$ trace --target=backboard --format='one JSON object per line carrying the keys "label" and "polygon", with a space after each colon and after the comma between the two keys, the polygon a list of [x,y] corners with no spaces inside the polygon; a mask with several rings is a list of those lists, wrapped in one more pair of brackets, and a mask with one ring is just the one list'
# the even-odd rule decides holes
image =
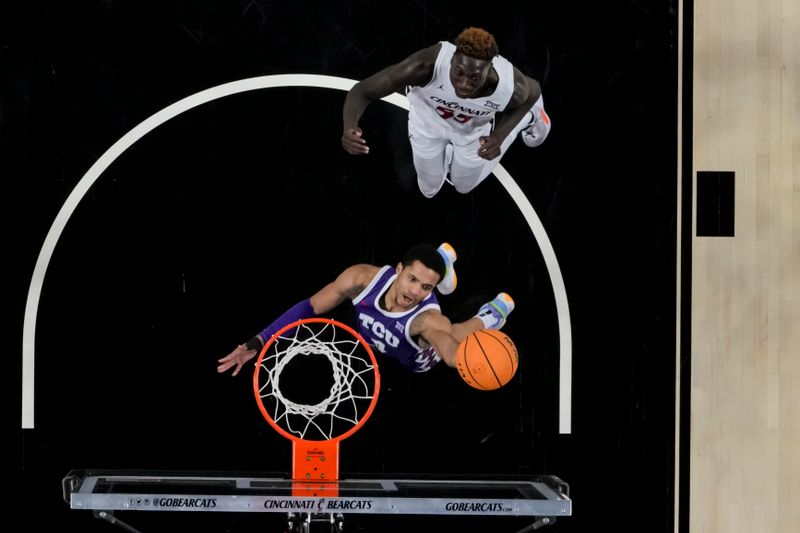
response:
{"label": "backboard", "polygon": [[72,470],[63,479],[63,495],[70,508],[105,512],[128,511],[282,513],[310,516],[356,514],[531,517],[541,524],[552,523],[556,517],[571,516],[572,508],[568,485],[555,476],[543,475],[528,479],[434,479],[352,478],[332,482],[304,483],[278,477],[245,474],[235,475],[182,472],[143,472]]}

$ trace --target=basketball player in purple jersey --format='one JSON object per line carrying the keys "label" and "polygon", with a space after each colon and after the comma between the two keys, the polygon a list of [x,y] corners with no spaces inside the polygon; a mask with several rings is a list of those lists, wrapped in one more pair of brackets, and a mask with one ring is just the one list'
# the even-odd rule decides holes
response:
{"label": "basketball player in purple jersey", "polygon": [[[443,41],[414,53],[399,63],[387,67],[353,86],[344,101],[342,146],[350,155],[366,154],[370,150],[357,123],[366,107],[372,102],[395,92],[406,90],[409,103],[408,131],[419,188],[425,197],[433,197],[441,188],[447,178],[459,193],[466,193],[472,190],[495,169],[501,158],[519,133],[527,146],[534,147],[543,143],[550,130],[550,119],[544,110],[540,84],[525,75],[499,54],[495,38],[488,32],[479,28],[467,28],[459,34],[453,43]],[[495,122],[495,115],[500,112],[503,116]]]}
{"label": "basketball player in purple jersey", "polygon": [[255,357],[267,341],[283,327],[295,321],[327,313],[349,298],[357,315],[356,329],[367,342],[383,355],[397,360],[407,369],[414,372],[425,372],[441,361],[452,367],[456,366],[456,351],[460,342],[473,332],[482,329],[500,329],[514,307],[514,301],[505,293],[501,293],[493,300],[482,306],[477,315],[464,322],[454,324],[442,313],[434,290],[452,268],[452,264],[441,251],[426,245],[417,245],[410,249],[396,267],[359,264],[347,268],[334,280],[308,299],[301,301],[288,310],[260,333],[219,360],[217,371],[221,374],[233,368],[232,375],[237,375],[245,363]]}

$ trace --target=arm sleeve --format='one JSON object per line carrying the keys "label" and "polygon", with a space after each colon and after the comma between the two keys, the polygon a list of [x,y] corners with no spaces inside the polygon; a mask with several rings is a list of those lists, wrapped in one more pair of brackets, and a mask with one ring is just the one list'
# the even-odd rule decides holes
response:
{"label": "arm sleeve", "polygon": [[262,331],[247,342],[246,345],[249,349],[258,349],[264,346],[269,339],[282,328],[287,325],[301,319],[317,316],[308,298],[291,307]]}

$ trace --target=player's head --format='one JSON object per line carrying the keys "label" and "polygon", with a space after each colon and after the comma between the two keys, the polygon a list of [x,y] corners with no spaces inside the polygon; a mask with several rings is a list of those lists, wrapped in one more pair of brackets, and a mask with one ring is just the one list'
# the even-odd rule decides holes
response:
{"label": "player's head", "polygon": [[498,53],[498,47],[493,35],[482,28],[470,27],[463,30],[455,39],[456,52],[451,60],[450,73],[450,79],[459,97],[464,98],[470,98],[480,89],[484,86],[492,68],[492,60]]}
{"label": "player's head", "polygon": [[445,266],[444,261],[436,249],[428,245],[416,245],[408,250],[397,267],[397,278],[394,284],[392,295],[397,305],[402,308],[408,309],[418,304],[431,293],[445,274]]}
{"label": "player's head", "polygon": [[434,271],[439,277],[437,283],[444,277],[446,270],[446,266],[442,257],[435,247],[425,244],[418,244],[409,249],[402,258],[401,263],[404,267],[408,267],[412,265],[414,261],[419,261],[427,268]]}
{"label": "player's head", "polygon": [[499,53],[496,41],[492,34],[482,28],[472,27],[468,27],[461,32],[456,38],[454,43],[458,53],[477,59],[490,61]]}

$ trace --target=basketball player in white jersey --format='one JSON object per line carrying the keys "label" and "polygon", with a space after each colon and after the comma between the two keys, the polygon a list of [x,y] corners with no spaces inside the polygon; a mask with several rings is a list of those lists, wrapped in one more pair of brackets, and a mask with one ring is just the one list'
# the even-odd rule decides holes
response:
{"label": "basketball player in white jersey", "polygon": [[[369,153],[369,148],[357,123],[365,109],[371,102],[405,89],[409,102],[408,132],[419,186],[423,195],[429,198],[438,193],[447,178],[449,169],[449,180],[459,193],[468,193],[491,173],[519,133],[527,146],[535,147],[543,142],[550,130],[550,120],[544,110],[540,86],[537,81],[525,75],[499,54],[494,37],[485,30],[473,27],[463,30],[453,43],[443,41],[422,50],[358,83],[348,92],[343,108],[343,126],[342,145],[345,151],[355,155]],[[496,113],[502,113],[500,120],[495,120]]]}

